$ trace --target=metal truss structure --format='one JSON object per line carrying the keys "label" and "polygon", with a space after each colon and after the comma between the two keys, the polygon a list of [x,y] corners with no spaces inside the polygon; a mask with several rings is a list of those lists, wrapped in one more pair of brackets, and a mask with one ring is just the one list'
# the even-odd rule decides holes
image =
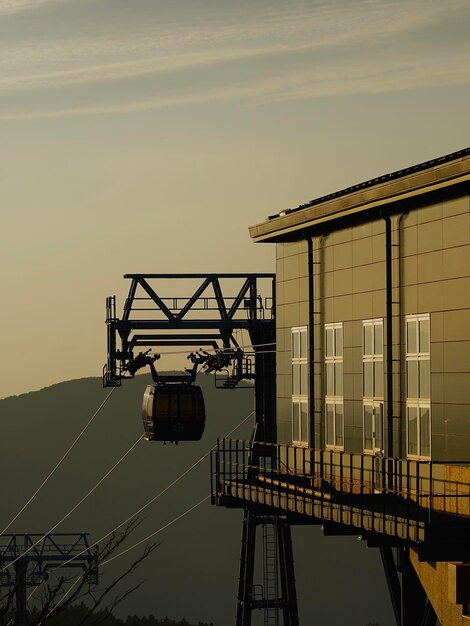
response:
{"label": "metal truss structure", "polygon": [[[209,346],[217,349],[221,340],[223,348],[239,347],[234,335],[235,330],[247,330],[254,344],[259,341],[259,336],[267,327],[271,327],[274,313],[274,274],[129,274],[124,277],[132,281],[120,320],[116,316],[115,296],[107,298],[108,357],[104,372],[104,382],[106,386],[118,385],[129,370],[128,366],[134,357],[134,351],[139,347],[168,346]],[[164,295],[169,281],[192,291],[190,297]],[[224,289],[230,291],[230,295],[223,294]],[[118,336],[122,347],[117,348]],[[263,287],[267,295],[263,296]]]}
{"label": "metal truss structure", "polygon": [[[90,547],[87,533],[69,533],[35,534],[0,534],[0,586],[14,589],[16,606],[15,615],[15,626],[22,626],[27,624],[27,606],[26,591],[28,587],[35,587],[48,579],[48,571],[59,567],[64,568],[81,569],[85,574],[90,584],[98,584],[98,546]],[[14,574],[10,573],[8,567],[13,567]]]}
{"label": "metal truss structure", "polygon": [[[190,355],[193,364],[202,365],[205,372],[216,372],[216,385],[233,390],[241,380],[254,381],[255,399],[255,415],[253,437],[253,461],[258,462],[263,450],[255,442],[276,442],[275,299],[275,274],[132,274],[124,276],[131,282],[121,318],[117,317],[115,296],[107,298],[106,313],[108,353],[103,373],[104,386],[119,386],[123,379],[132,377],[141,366],[152,364],[155,357],[146,356],[152,347],[183,346],[211,349]],[[290,526],[282,515],[259,516],[252,513],[251,508],[243,505],[244,511],[236,626],[251,626],[253,610],[263,610],[265,626],[279,626],[281,618],[284,626],[298,626],[297,606]],[[254,584],[256,535],[262,528],[263,571],[261,584]],[[235,331],[245,331],[249,337],[251,358],[237,340]],[[184,296],[167,293],[168,284],[172,289],[176,285],[190,294]],[[230,368],[232,373],[223,379],[219,373]]]}

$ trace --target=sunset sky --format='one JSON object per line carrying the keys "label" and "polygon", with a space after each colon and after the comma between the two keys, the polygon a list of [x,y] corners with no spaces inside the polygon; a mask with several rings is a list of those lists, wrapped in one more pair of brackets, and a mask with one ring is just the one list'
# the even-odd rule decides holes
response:
{"label": "sunset sky", "polygon": [[[0,397],[21,393],[72,378],[99,375],[105,358],[104,298],[116,292],[121,305],[127,286],[121,275],[134,272],[250,272],[274,270],[274,246],[250,243],[247,228],[268,215],[355,183],[469,146],[470,0],[131,0],[0,0],[0,127],[2,271],[0,275],[2,336]],[[161,360],[162,367],[178,364]]]}

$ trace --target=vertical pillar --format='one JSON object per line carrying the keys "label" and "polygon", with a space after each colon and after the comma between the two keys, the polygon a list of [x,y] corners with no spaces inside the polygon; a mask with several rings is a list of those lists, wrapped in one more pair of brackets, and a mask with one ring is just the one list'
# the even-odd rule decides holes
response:
{"label": "vertical pillar", "polygon": [[269,328],[256,331],[251,333],[253,344],[258,346],[255,350],[255,416],[257,429],[256,432],[256,440],[268,443],[276,443],[276,367],[275,348],[276,336],[274,322]]}
{"label": "vertical pillar", "polygon": [[244,513],[242,535],[239,582],[238,591],[237,605],[236,626],[251,626],[252,598],[254,570],[256,524],[255,515],[245,508]]}
{"label": "vertical pillar", "polygon": [[307,241],[308,259],[308,297],[309,301],[308,318],[308,352],[309,374],[308,388],[309,398],[308,408],[309,406],[310,437],[309,446],[314,449],[317,444],[315,437],[315,351],[314,334],[315,328],[314,321],[314,299],[315,295],[314,290],[314,253],[312,237],[305,235]]}
{"label": "vertical pillar", "polygon": [[28,623],[27,612],[26,583],[27,577],[28,561],[20,560],[14,564],[15,572],[15,615],[14,626],[27,626]]}
{"label": "vertical pillar", "polygon": [[409,558],[409,549],[401,549],[399,553],[400,557],[400,568],[402,575],[402,615],[401,626],[420,626],[418,625],[430,626],[436,624],[436,616],[428,600],[427,595],[411,562]]}
{"label": "vertical pillar", "polygon": [[384,546],[379,548],[383,566],[391,599],[397,626],[401,626],[401,588],[396,564],[391,547],[387,546]]}
{"label": "vertical pillar", "polygon": [[291,534],[291,529],[289,523],[282,519],[278,519],[278,536],[281,588],[284,602],[283,607],[283,626],[298,626],[299,624],[296,591],[296,587],[294,565]]}

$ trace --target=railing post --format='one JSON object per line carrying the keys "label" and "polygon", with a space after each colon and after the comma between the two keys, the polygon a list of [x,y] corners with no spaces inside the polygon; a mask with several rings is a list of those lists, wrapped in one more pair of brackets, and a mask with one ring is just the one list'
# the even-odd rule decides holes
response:
{"label": "railing post", "polygon": [[430,467],[429,472],[429,502],[428,521],[428,525],[431,526],[432,520],[433,498],[433,464],[431,460],[429,463]]}
{"label": "railing post", "polygon": [[344,501],[343,484],[344,476],[343,469],[343,465],[344,451],[340,451],[339,455],[340,463],[340,492],[341,496],[340,513],[340,523],[343,523],[343,515]]}
{"label": "railing post", "polygon": [[294,509],[297,514],[297,508],[298,485],[297,466],[297,452],[298,448],[294,447]]}
{"label": "railing post", "polygon": [[348,493],[351,494],[353,493],[353,455],[352,453],[348,453],[349,459],[349,464],[348,466],[349,474]]}
{"label": "railing post", "polygon": [[321,519],[323,519],[324,499],[323,487],[323,483],[324,477],[323,479],[324,467],[324,461],[323,454],[324,456],[324,451],[322,448],[320,451],[320,472],[319,481],[321,498],[320,503],[320,513]]}
{"label": "railing post", "polygon": [[361,496],[360,503],[360,510],[361,530],[363,527],[364,523],[363,519],[364,513],[364,497],[363,499],[364,493],[364,455],[365,454],[361,453],[360,474],[360,492]]}
{"label": "railing post", "polygon": [[407,468],[406,474],[407,478],[406,501],[406,517],[407,535],[407,539],[410,540],[410,533],[409,529],[410,523],[410,496],[411,492],[410,485],[410,462],[408,458],[406,461],[406,470]]}
{"label": "railing post", "polygon": [[302,457],[303,455],[302,471],[303,479],[302,477],[303,488],[302,509],[303,514],[307,513],[306,512],[306,491],[307,487],[306,472],[306,448],[303,448],[303,452]]}
{"label": "railing post", "polygon": [[[213,459],[214,449],[212,449],[210,453],[210,484],[211,504],[214,505],[215,503],[214,486],[215,482],[214,480],[213,463]],[[218,444],[218,440],[217,438],[217,442]]]}
{"label": "railing post", "polygon": [[419,525],[421,514],[420,516],[421,500],[420,474],[420,461],[416,461],[416,520],[416,540],[419,540]]}

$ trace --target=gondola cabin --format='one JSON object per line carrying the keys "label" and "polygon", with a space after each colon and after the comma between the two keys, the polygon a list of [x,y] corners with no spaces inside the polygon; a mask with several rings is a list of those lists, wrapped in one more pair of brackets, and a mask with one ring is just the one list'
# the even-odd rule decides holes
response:
{"label": "gondola cabin", "polygon": [[154,383],[147,386],[144,394],[142,412],[143,422],[147,441],[166,441],[177,443],[181,441],[197,441],[201,439],[205,426],[205,404],[201,388],[196,385],[185,383]]}

